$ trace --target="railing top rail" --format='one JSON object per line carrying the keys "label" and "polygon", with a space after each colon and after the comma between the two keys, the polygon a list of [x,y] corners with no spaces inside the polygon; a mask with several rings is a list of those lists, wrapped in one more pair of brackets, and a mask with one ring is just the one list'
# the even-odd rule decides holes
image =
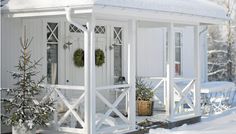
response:
{"label": "railing top rail", "polygon": [[0,91],[5,91],[11,89],[9,88],[0,88]]}
{"label": "railing top rail", "polygon": [[96,90],[101,90],[114,89],[124,88],[128,88],[132,85],[128,84],[122,84],[120,85],[113,85],[109,86],[97,87]]}
{"label": "railing top rail", "polygon": [[[155,80],[167,79],[167,77],[163,77],[153,76],[139,76],[136,78],[150,79],[155,79],[153,80],[157,79]],[[190,78],[186,77],[188,78],[184,77],[175,77],[174,80],[196,80],[196,78],[194,77]]]}
{"label": "railing top rail", "polygon": [[166,79],[166,77],[162,77],[150,76],[140,76],[137,78],[150,79]]}
{"label": "railing top rail", "polygon": [[173,79],[176,80],[196,80],[196,78],[195,77],[189,78],[181,77],[177,77]]}
{"label": "railing top rail", "polygon": [[42,85],[39,85],[45,88],[53,88],[60,89],[73,90],[85,90],[84,86],[80,86],[68,85],[55,85],[46,84]]}

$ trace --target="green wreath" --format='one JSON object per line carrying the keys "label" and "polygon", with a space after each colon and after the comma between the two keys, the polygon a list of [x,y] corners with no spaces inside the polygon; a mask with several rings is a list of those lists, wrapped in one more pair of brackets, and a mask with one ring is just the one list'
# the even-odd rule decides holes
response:
{"label": "green wreath", "polygon": [[105,62],[105,57],[104,52],[100,49],[96,49],[95,52],[95,65],[99,67],[103,65]]}
{"label": "green wreath", "polygon": [[73,58],[75,66],[79,67],[83,67],[84,65],[84,50],[82,49],[77,49],[74,53],[74,57]]}
{"label": "green wreath", "polygon": [[[75,66],[79,67],[83,67],[84,65],[84,50],[82,49],[78,49],[74,52],[74,56],[73,58]],[[99,67],[103,65],[105,62],[105,56],[104,52],[100,49],[96,49],[95,52],[95,65]]]}

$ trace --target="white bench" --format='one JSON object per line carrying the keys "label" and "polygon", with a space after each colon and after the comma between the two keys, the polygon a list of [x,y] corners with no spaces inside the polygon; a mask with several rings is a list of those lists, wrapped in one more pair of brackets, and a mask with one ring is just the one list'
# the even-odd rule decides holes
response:
{"label": "white bench", "polygon": [[203,83],[201,85],[202,108],[204,114],[214,114],[221,113],[226,110],[230,108],[232,103],[234,99],[235,93],[235,84],[231,82],[221,81],[215,81],[211,82]]}

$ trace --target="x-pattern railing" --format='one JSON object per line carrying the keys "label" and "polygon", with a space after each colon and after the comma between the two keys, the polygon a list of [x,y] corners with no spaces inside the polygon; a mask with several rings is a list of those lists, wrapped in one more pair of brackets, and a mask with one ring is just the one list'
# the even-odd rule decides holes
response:
{"label": "x-pattern railing", "polygon": [[[105,113],[103,117],[98,121],[97,120],[96,127],[98,131],[101,128],[103,120],[104,122],[105,120],[112,112],[116,113],[118,117],[122,119],[126,124],[130,124],[130,122],[127,117],[126,117],[119,111],[117,107],[126,96],[127,98],[127,96],[130,86],[129,84],[125,84],[123,85],[119,85],[104,87],[97,88],[96,92],[96,96],[105,104],[110,108],[105,112]],[[110,103],[110,101],[105,98],[99,91],[104,90],[116,90],[114,89],[118,89],[123,92],[119,95],[119,96],[115,101],[114,103]]]}
{"label": "x-pattern railing", "polygon": [[[50,98],[52,98],[56,100],[59,98],[64,104],[68,109],[65,113],[60,119],[59,122],[57,118],[58,116],[57,110],[56,112],[55,110],[54,121],[55,124],[54,124],[57,129],[59,127],[63,124],[61,123],[65,123],[66,120],[71,113],[77,121],[81,124],[82,128],[86,127],[85,126],[85,123],[81,117],[75,109],[77,106],[81,104],[84,99],[85,96],[84,87],[80,86],[76,86],[60,85],[41,85],[49,91],[46,96],[42,99],[42,101],[46,101]],[[61,89],[66,90],[72,90],[79,91],[83,91],[83,92],[80,97],[77,100],[76,99],[74,104],[71,104],[70,102],[65,96],[62,92]]]}
{"label": "x-pattern railing", "polygon": [[[158,94],[158,91],[161,90],[165,90],[165,83],[166,79],[164,78],[157,78],[153,77],[155,78],[149,78],[155,80],[159,80],[159,81],[154,87],[152,90],[154,94],[154,100],[160,101],[163,103],[161,104],[165,104],[165,102],[162,102],[161,98],[160,100],[160,94]],[[165,98],[165,93],[164,96]]]}
{"label": "x-pattern railing", "polygon": [[[174,109],[175,113],[176,115],[176,113],[180,115],[180,114],[184,114],[182,110],[179,114],[178,112],[179,108],[181,108],[182,105],[187,104],[193,112],[194,108],[194,104],[195,106],[193,99],[195,97],[188,97],[190,96],[188,95],[193,96],[193,92],[194,92],[193,88],[195,83],[195,80],[191,80],[183,89],[179,88],[181,87],[179,86],[175,83],[173,83],[173,87],[175,91],[176,95],[175,96],[175,102],[177,102],[177,104],[176,104]],[[178,98],[179,100],[176,99]]]}
{"label": "x-pattern railing", "polygon": [[[167,103],[165,101],[166,97],[166,78],[164,77],[138,77],[140,78],[146,82],[150,82],[148,83],[151,84],[152,88],[153,86],[152,90],[154,94],[153,98],[155,102],[156,101],[157,101],[164,105]],[[164,97],[163,98],[163,99],[160,98]]]}

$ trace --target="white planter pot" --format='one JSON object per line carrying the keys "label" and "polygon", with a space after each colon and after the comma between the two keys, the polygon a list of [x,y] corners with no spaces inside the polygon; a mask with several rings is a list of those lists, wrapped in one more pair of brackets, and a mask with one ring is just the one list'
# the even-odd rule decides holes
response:
{"label": "white planter pot", "polygon": [[18,126],[16,127],[12,127],[12,134],[36,134],[36,130],[35,129],[31,130],[26,131],[28,130],[23,126]]}

